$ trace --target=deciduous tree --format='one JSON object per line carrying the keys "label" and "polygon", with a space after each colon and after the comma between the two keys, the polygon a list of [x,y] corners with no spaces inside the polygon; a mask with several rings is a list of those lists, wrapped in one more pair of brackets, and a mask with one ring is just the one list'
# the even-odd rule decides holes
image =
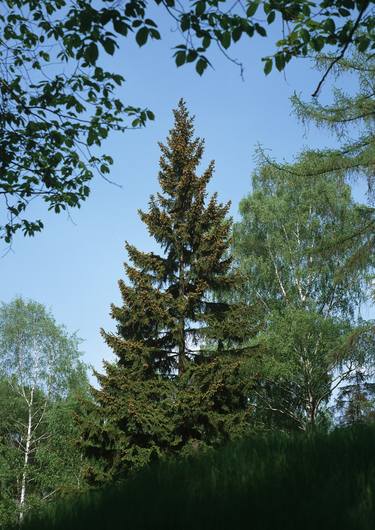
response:
{"label": "deciduous tree", "polygon": [[[374,128],[375,106],[375,64],[374,57],[367,53],[359,53],[338,62],[335,67],[335,71],[339,78],[345,78],[349,76],[356,78],[357,86],[356,91],[351,91],[340,89],[334,89],[334,102],[326,105],[317,102],[306,102],[295,96],[292,100],[296,114],[303,123],[311,122],[320,128],[324,128],[334,133],[338,141],[338,146],[333,149],[321,149],[314,154],[314,164],[304,170],[308,176],[313,179],[322,175],[339,174],[348,182],[359,182],[367,185],[368,206],[363,210],[363,219],[361,224],[353,226],[353,230],[345,235],[337,231],[335,245],[343,249],[351,247],[357,249],[355,253],[351,253],[345,267],[357,269],[367,266],[369,259],[374,265],[375,225],[375,211],[374,207],[375,191],[374,183],[375,167],[375,135]],[[318,67],[325,68],[330,58],[319,58]],[[327,253],[331,252],[332,245],[327,248]]]}
{"label": "deciduous tree", "polygon": [[19,229],[26,235],[33,235],[44,227],[42,219],[30,217],[28,206],[31,200],[42,199],[49,209],[57,213],[67,208],[78,207],[88,197],[93,176],[98,173],[106,178],[113,160],[107,155],[98,153],[106,137],[114,130],[124,131],[128,128],[142,126],[155,115],[148,109],[126,104],[116,96],[116,86],[121,86],[124,80],[122,76],[103,67],[102,58],[103,52],[114,56],[122,39],[133,36],[141,47],[151,40],[162,38],[155,17],[157,11],[163,17],[171,17],[182,40],[175,43],[174,55],[177,66],[193,62],[199,75],[211,64],[210,48],[215,45],[227,56],[232,46],[241,39],[264,38],[270,25],[279,24],[274,53],[264,58],[264,73],[269,73],[274,65],[279,70],[283,70],[288,62],[296,57],[305,57],[329,48],[333,54],[322,81],[339,59],[344,57],[351,48],[371,53],[374,47],[374,18],[373,3],[368,0],[281,0],[251,1],[231,3],[219,0],[206,0],[179,2],[172,0],[154,0],[158,10],[144,0],[117,1],[113,0],[88,1],[50,0],[41,2],[34,0],[2,0],[0,16],[1,39],[0,44],[0,194],[3,209],[0,221],[0,236],[8,243]]}
{"label": "deciduous tree", "polygon": [[77,406],[73,397],[75,392],[87,385],[84,365],[80,360],[77,336],[68,334],[62,326],[58,325],[42,304],[17,298],[7,304],[2,304],[0,308],[0,361],[2,415],[0,452],[2,463],[1,467],[2,493],[1,507],[5,512],[7,506],[13,505],[12,515],[22,521],[27,510],[73,487],[79,487],[81,457],[76,446],[78,434],[72,412]]}
{"label": "deciduous tree", "polygon": [[365,356],[360,338],[368,330],[366,325],[356,326],[356,313],[360,304],[365,300],[368,291],[367,276],[371,266],[370,259],[362,269],[343,270],[343,266],[356,252],[363,239],[348,247],[338,249],[334,244],[338,234],[345,237],[361,226],[366,215],[366,207],[354,203],[344,177],[338,172],[310,177],[309,170],[315,166],[317,154],[305,153],[293,164],[278,165],[263,159],[253,177],[253,191],[240,205],[242,220],[235,226],[234,253],[246,279],[241,294],[249,301],[259,300],[263,307],[263,329],[256,338],[262,355],[254,358],[250,372],[259,374],[259,386],[254,388],[256,408],[260,411],[267,409],[275,417],[280,415],[299,428],[306,429],[324,416],[325,408],[334,390],[357,370],[372,359],[374,352],[367,349]]}

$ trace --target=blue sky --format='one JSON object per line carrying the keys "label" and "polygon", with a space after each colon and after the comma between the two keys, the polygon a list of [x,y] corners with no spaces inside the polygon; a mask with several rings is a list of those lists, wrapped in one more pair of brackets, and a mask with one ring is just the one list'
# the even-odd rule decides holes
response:
{"label": "blue sky", "polygon": [[[120,184],[121,188],[109,184],[98,177],[92,184],[92,194],[80,210],[71,211],[72,220],[65,214],[45,216],[44,209],[35,204],[34,213],[45,218],[46,229],[33,239],[15,238],[12,252],[0,259],[0,300],[7,302],[17,295],[36,300],[50,308],[58,322],[66,325],[69,331],[76,331],[84,341],[82,345],[86,361],[100,369],[102,358],[112,358],[99,333],[101,327],[110,330],[115,327],[109,316],[110,304],[120,302],[117,280],[124,276],[122,264],[125,260],[124,241],[128,241],[145,250],[154,246],[137,215],[137,208],[146,208],[150,193],[156,191],[159,153],[157,142],[164,140],[172,124],[172,109],[181,97],[185,98],[189,108],[196,116],[196,133],[206,139],[205,163],[212,159],[216,160],[216,172],[210,186],[210,191],[218,191],[221,201],[232,200],[232,214],[236,219],[240,199],[250,191],[250,178],[254,165],[254,151],[257,143],[267,148],[275,158],[291,160],[304,146],[321,147],[334,144],[334,139],[328,134],[311,127],[305,129],[291,113],[289,98],[295,91],[309,98],[319,80],[319,75],[308,60],[296,60],[287,69],[285,75],[275,72],[265,78],[259,57],[268,53],[268,41],[260,39],[253,43],[242,44],[233,50],[233,55],[242,59],[245,66],[245,79],[241,80],[238,69],[219,53],[212,53],[214,68],[199,78],[191,66],[177,69],[172,59],[171,47],[176,41],[169,21],[162,20],[166,37],[141,49],[131,42],[126,40],[114,58],[105,60],[106,65],[121,72],[127,81],[118,94],[127,103],[152,108],[157,119],[145,129],[111,136],[102,149],[116,160],[110,178]],[[322,93],[323,100],[329,97],[329,84]],[[356,193],[360,197],[364,190],[357,186]]]}

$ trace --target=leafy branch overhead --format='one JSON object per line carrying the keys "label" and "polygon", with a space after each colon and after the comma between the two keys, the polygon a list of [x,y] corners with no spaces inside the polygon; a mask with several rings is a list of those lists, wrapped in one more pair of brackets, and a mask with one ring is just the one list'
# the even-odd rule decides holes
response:
{"label": "leafy branch overhead", "polygon": [[176,47],[175,58],[177,66],[195,61],[197,73],[202,74],[210,63],[206,53],[212,44],[217,44],[224,53],[241,38],[268,37],[268,27],[275,23],[279,24],[280,38],[276,40],[274,54],[263,58],[265,74],[269,74],[274,66],[281,72],[292,58],[308,56],[329,47],[338,57],[342,57],[351,43],[359,52],[374,49],[374,10],[371,1],[335,0],[312,1],[302,0],[238,1],[233,3],[220,0],[201,0],[183,3],[172,0],[156,0],[158,4],[165,5],[170,14],[174,17],[185,42]]}
{"label": "leafy branch overhead", "polygon": [[191,62],[200,76],[210,64],[209,52],[214,43],[228,56],[229,47],[243,38],[267,37],[268,26],[278,23],[280,30],[274,54],[263,58],[266,75],[275,66],[280,72],[292,58],[309,56],[327,47],[339,59],[351,45],[361,52],[374,50],[374,4],[368,0],[326,0],[320,1],[292,0],[240,1],[203,0],[180,2],[173,0],[158,0],[148,3],[144,0],[100,0],[94,4],[88,0],[50,0],[41,2],[34,0],[2,0],[0,15],[0,195],[3,211],[0,221],[0,237],[9,243],[19,229],[26,235],[33,235],[44,227],[41,219],[29,219],[26,214],[30,201],[40,199],[45,200],[49,209],[57,213],[71,207],[79,207],[90,193],[90,182],[96,172],[107,178],[112,162],[111,157],[96,152],[111,131],[122,131],[143,126],[155,117],[149,109],[125,104],[115,93],[125,80],[121,75],[109,71],[100,64],[104,54],[114,55],[118,51],[120,39],[133,37],[139,46],[162,37],[154,19],[156,5],[161,15],[171,17],[181,39],[174,48],[174,57],[177,67]]}
{"label": "leafy branch overhead", "polygon": [[0,236],[8,243],[19,229],[26,235],[33,235],[44,227],[41,219],[31,220],[24,216],[31,199],[42,198],[56,214],[69,207],[78,207],[90,194],[89,184],[96,171],[105,178],[113,162],[110,156],[96,154],[95,148],[100,147],[110,131],[124,131],[129,128],[140,127],[155,117],[150,110],[127,105],[116,96],[115,89],[124,83],[124,78],[101,67],[99,61],[102,52],[113,55],[118,47],[117,36],[126,36],[131,28],[130,20],[142,18],[144,13],[140,7],[126,14],[122,13],[109,2],[102,2],[102,7],[94,8],[87,0],[73,3],[62,0],[53,0],[45,2],[8,0],[2,3],[4,8],[0,14],[2,37],[0,41],[0,194],[7,216],[0,219]]}

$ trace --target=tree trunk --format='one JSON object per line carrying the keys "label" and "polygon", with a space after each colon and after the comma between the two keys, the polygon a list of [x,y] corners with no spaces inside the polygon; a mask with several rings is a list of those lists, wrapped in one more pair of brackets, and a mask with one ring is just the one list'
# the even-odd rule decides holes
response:
{"label": "tree trunk", "polygon": [[21,523],[24,517],[26,496],[26,485],[28,469],[29,460],[31,449],[32,427],[32,421],[33,417],[32,412],[33,408],[34,388],[31,388],[30,399],[28,402],[28,422],[26,438],[26,442],[24,450],[24,461],[22,477],[21,484],[21,488],[19,504],[19,520]]}
{"label": "tree trunk", "polygon": [[311,403],[310,405],[309,418],[309,425],[311,429],[313,429],[315,428],[316,418],[316,408],[314,403]]}
{"label": "tree trunk", "polygon": [[[185,318],[183,312],[179,318],[179,326],[178,349],[178,374],[180,375],[184,372],[185,364],[186,345],[185,344]],[[180,256],[179,271],[179,298],[181,302],[181,306],[183,304],[185,295],[185,282],[183,262],[183,255]]]}

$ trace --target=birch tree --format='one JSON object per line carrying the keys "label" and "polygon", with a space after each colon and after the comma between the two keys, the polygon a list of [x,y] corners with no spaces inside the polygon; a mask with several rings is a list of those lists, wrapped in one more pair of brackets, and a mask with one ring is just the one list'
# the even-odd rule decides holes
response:
{"label": "birch tree", "polygon": [[17,464],[14,469],[13,499],[16,503],[18,518],[21,523],[29,506],[51,497],[56,493],[56,488],[50,485],[42,491],[38,490],[41,472],[47,475],[50,471],[45,458],[41,469],[42,459],[53,442],[52,437],[56,435],[56,429],[50,429],[58,402],[64,403],[78,382],[85,378],[84,369],[78,349],[79,340],[57,324],[49,312],[39,303],[17,298],[7,304],[2,304],[0,308],[0,367],[3,383],[8,389],[2,408],[7,422],[6,436],[8,445],[16,456]]}
{"label": "birch tree", "polygon": [[363,243],[359,237],[350,247],[336,246],[337,234],[344,238],[362,225],[367,208],[352,201],[350,188],[339,171],[309,178],[310,170],[317,162],[315,153],[307,152],[300,156],[294,164],[279,165],[261,158],[259,166],[254,175],[252,193],[241,202],[240,209],[242,220],[236,225],[234,235],[234,253],[245,278],[241,297],[252,303],[258,302],[263,309],[263,328],[256,338],[262,354],[255,357],[251,370],[259,375],[252,397],[257,410],[267,414],[285,426],[306,430],[324,418],[331,395],[353,374],[371,360],[374,352],[367,348],[365,356],[360,335],[368,332],[369,325],[357,323],[358,312],[367,295],[371,260],[358,269],[346,269],[345,265]]}

